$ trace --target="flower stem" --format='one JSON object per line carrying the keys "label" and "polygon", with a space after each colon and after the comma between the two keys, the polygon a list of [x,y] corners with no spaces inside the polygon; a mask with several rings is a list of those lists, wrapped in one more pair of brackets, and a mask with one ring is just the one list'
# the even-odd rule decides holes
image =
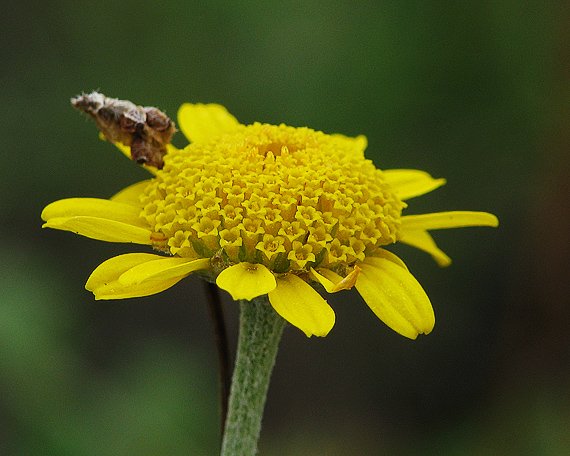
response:
{"label": "flower stem", "polygon": [[250,301],[240,301],[240,322],[237,353],[230,394],[229,407],[222,447],[221,456],[252,456],[257,454],[257,445],[270,377],[275,361],[278,345],[285,322],[283,318],[277,314],[271,306],[266,295]]}

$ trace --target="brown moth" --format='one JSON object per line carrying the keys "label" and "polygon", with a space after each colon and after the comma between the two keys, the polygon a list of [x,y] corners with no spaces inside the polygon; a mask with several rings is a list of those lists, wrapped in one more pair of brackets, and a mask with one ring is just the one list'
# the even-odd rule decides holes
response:
{"label": "brown moth", "polygon": [[94,91],[71,99],[73,106],[91,116],[107,140],[111,142],[119,142],[131,148],[131,159],[140,164],[150,165],[162,170],[164,163],[163,157],[167,151],[166,147],[170,142],[173,135],[176,130],[174,122],[169,119],[166,114],[154,107],[144,107],[138,106],[129,101],[110,98]]}

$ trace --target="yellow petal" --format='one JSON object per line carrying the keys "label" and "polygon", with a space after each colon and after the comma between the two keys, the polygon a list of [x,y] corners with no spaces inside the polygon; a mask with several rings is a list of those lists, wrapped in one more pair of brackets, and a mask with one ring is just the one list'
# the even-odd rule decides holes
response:
{"label": "yellow petal", "polygon": [[114,221],[92,217],[78,216],[80,217],[62,218],[54,218],[45,223],[42,227],[70,231],[83,236],[94,239],[108,242],[133,243],[147,245],[151,245],[151,234],[150,230]]}
{"label": "yellow petal", "polygon": [[70,198],[53,202],[44,208],[41,216],[44,221],[48,221],[51,218],[61,217],[88,216],[107,218],[135,225],[144,223],[139,217],[140,209],[136,207],[122,203],[104,199],[90,198]]}
{"label": "yellow petal", "polygon": [[168,258],[157,256],[155,260],[145,262],[131,268],[122,274],[118,279],[119,283],[126,287],[149,281],[164,280],[169,280],[175,278],[182,278],[198,270],[208,269],[210,265],[210,258],[200,259],[196,259],[173,257]]}
{"label": "yellow petal", "polygon": [[453,228],[471,226],[487,226],[496,227],[499,223],[497,217],[492,214],[484,212],[462,211],[445,212],[417,215],[401,216],[402,226],[402,232],[404,233],[410,230],[424,230]]}
{"label": "yellow petal", "polygon": [[372,256],[375,257],[383,258],[387,260],[391,261],[396,264],[405,269],[408,269],[404,262],[397,256],[391,252],[387,250],[380,248],[374,252]]}
{"label": "yellow petal", "polygon": [[322,284],[325,289],[328,293],[334,293],[343,290],[352,288],[355,284],[360,270],[359,266],[355,266],[353,271],[351,272],[344,278],[330,269],[322,268],[317,271],[310,267],[310,275],[312,279],[317,281]]}
{"label": "yellow petal", "polygon": [[314,280],[320,283],[325,289],[328,293],[332,293],[336,284],[342,280],[342,277],[334,272],[328,269],[322,268],[318,272],[311,266],[309,276]]}
{"label": "yellow petal", "polygon": [[104,262],[95,269],[85,285],[86,289],[94,293],[96,300],[121,299],[146,296],[158,293],[169,288],[181,280],[185,276],[174,277],[163,280],[155,280],[142,282],[137,285],[124,286],[118,281],[119,277],[131,269],[145,263],[155,261],[165,258],[157,255],[142,253],[132,253],[114,257]]}
{"label": "yellow petal", "polygon": [[345,141],[350,142],[354,149],[359,152],[363,152],[366,148],[368,144],[367,139],[364,135],[360,135],[356,137],[350,137],[340,134],[332,134],[331,136]]}
{"label": "yellow petal", "polygon": [[429,253],[438,264],[443,267],[447,266],[451,264],[451,259],[441,250],[437,246],[430,234],[424,230],[407,230],[399,235],[398,241],[405,243]]}
{"label": "yellow petal", "polygon": [[229,292],[234,300],[251,300],[256,297],[266,294],[275,289],[276,285],[275,276],[268,268],[261,264],[254,264],[242,262],[225,269],[218,276],[215,283],[221,288]]}
{"label": "yellow petal", "polygon": [[277,278],[277,287],[272,291],[268,295],[271,304],[278,314],[280,315],[290,323],[303,331],[309,337],[313,335],[320,336],[326,336],[335,324],[335,315],[333,310],[327,303],[313,288],[300,278],[293,274],[288,274]]}
{"label": "yellow petal", "polygon": [[178,112],[178,122],[181,130],[190,142],[199,142],[207,140],[212,135],[233,132],[239,124],[236,118],[229,113],[224,106],[213,104],[195,104],[185,103],[180,108]]}
{"label": "yellow petal", "polygon": [[119,202],[101,199],[89,198],[71,198],[53,202],[42,211],[42,219],[47,222],[42,226],[73,232],[91,238],[111,242],[129,242],[141,244],[151,244],[150,236],[151,232],[146,221],[139,217],[140,208]]}
{"label": "yellow petal", "polygon": [[374,313],[389,327],[408,338],[415,339],[419,333],[430,333],[435,323],[435,318],[430,301],[422,287],[407,269],[386,258],[376,257],[368,257],[360,264],[361,270],[356,286],[357,290]]}
{"label": "yellow petal", "polygon": [[443,179],[434,179],[428,173],[419,170],[399,169],[392,170],[384,170],[384,176],[388,182],[393,188],[396,194],[400,199],[404,200],[430,192],[445,184],[447,180]]}
{"label": "yellow petal", "polygon": [[118,202],[141,208],[145,206],[140,202],[140,197],[143,193],[145,189],[152,180],[146,180],[134,184],[122,190],[110,198],[111,201]]}

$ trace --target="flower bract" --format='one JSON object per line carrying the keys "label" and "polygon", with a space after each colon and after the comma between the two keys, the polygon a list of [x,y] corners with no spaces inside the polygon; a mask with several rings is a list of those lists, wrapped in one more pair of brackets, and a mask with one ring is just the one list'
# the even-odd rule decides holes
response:
{"label": "flower bract", "polygon": [[181,150],[169,144],[162,170],[148,168],[154,177],[129,187],[109,199],[75,198],[57,201],[47,206],[41,214],[46,226],[109,242],[128,242],[152,246],[158,253],[129,253],[109,259],[96,268],[85,285],[99,299],[120,299],[155,294],[168,288],[194,272],[228,291],[235,300],[249,300],[265,294],[276,312],[307,335],[325,336],[335,324],[335,313],[318,290],[330,293],[355,287],[375,315],[396,332],[413,339],[432,330],[435,320],[431,303],[424,290],[402,260],[384,248],[396,242],[406,243],[426,251],[443,267],[450,263],[449,257],[438,248],[428,230],[469,226],[497,226],[498,219],[490,213],[461,211],[406,216],[407,200],[434,190],[446,182],[422,171],[402,169],[382,171],[364,156],[366,138],[326,134],[311,129],[258,123],[242,125],[220,105],[183,104],[177,122],[191,144]]}

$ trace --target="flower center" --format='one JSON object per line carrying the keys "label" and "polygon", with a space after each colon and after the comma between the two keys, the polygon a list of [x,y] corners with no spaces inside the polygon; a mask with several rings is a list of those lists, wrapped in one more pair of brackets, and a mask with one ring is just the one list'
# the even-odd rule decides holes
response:
{"label": "flower center", "polygon": [[395,242],[403,203],[396,197],[380,171],[364,155],[365,140],[325,134],[306,128],[296,128],[255,123],[249,126],[240,126],[236,132],[211,138],[208,142],[194,143],[165,157],[165,166],[149,184],[142,198],[144,209],[142,213],[154,232],[155,247],[164,249],[177,256],[216,258],[223,267],[238,262],[261,263],[277,273],[289,271],[306,271],[311,267],[342,268],[362,260],[380,246]]}

